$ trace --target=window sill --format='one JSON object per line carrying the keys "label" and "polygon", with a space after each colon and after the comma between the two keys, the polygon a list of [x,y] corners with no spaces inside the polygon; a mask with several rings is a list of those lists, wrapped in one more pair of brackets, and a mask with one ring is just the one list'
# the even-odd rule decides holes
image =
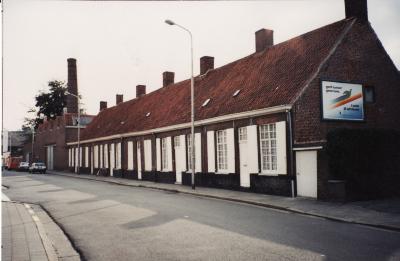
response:
{"label": "window sill", "polygon": [[277,176],[280,174],[276,173],[258,173],[258,175],[265,176]]}

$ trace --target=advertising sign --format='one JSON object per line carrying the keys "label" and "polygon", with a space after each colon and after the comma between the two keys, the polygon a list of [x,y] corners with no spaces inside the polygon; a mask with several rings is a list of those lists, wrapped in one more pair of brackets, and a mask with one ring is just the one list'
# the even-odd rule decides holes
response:
{"label": "advertising sign", "polygon": [[361,84],[346,83],[327,81],[322,81],[321,87],[322,89],[322,118],[326,120],[337,120],[360,121],[364,121],[363,91]]}

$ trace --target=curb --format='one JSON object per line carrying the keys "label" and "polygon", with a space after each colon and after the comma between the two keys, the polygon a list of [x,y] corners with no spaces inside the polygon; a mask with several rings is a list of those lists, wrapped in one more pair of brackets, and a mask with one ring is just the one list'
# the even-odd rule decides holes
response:
{"label": "curb", "polygon": [[47,257],[49,261],[57,261],[58,259],[54,248],[48,237],[40,220],[33,210],[29,204],[25,203],[23,203],[23,204],[28,211],[36,226],[38,230],[39,235],[43,244],[44,249],[46,253]]}
{"label": "curb", "polygon": [[321,218],[332,221],[366,226],[376,228],[389,230],[393,231],[400,232],[400,227],[378,224],[374,224],[344,219],[325,215],[317,214],[286,207],[279,206],[271,204],[239,199],[217,196],[201,193],[196,193],[174,189],[163,188],[154,186],[144,185],[126,184],[121,182],[115,181],[96,179],[86,177],[82,176],[77,176],[66,174],[61,173],[47,172],[56,175],[74,178],[94,181],[107,183],[124,186],[144,188],[159,190],[190,195],[215,199],[241,203],[258,206],[273,209],[290,212],[296,214],[311,216]]}

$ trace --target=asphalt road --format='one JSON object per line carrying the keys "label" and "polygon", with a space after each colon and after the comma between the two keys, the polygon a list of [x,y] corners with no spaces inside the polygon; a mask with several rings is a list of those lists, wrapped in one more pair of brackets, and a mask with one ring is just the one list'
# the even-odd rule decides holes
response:
{"label": "asphalt road", "polygon": [[62,227],[72,240],[74,244],[87,260],[257,260],[400,260],[400,233],[357,225],[337,222],[249,205],[142,188],[135,188],[67,177],[38,174],[28,174],[4,171],[2,183],[10,188],[3,191],[12,200],[35,203],[40,203]]}

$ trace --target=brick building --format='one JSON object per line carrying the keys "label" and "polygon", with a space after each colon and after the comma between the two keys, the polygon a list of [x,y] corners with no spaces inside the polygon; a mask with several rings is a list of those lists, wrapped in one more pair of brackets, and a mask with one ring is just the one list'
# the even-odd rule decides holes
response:
{"label": "brick building", "polygon": [[[218,68],[214,68],[214,57],[205,56],[200,59],[200,75],[195,77],[195,160],[196,184],[202,186],[249,190],[258,192],[288,196],[292,195],[325,198],[327,193],[328,179],[326,158],[324,152],[327,133],[335,128],[380,128],[400,130],[399,112],[400,84],[400,75],[368,21],[367,0],[345,0],[346,18],[281,43],[273,45],[273,30],[261,29],[255,33],[256,52],[248,56]],[[101,111],[82,133],[81,173],[105,173],[112,176],[172,183],[190,184],[191,163],[188,159],[193,146],[190,131],[190,80],[174,83],[174,72],[163,72],[163,88],[147,94],[143,85],[138,85],[136,98],[125,102],[119,96],[116,107],[107,108],[105,102],[100,103]],[[76,169],[77,143],[69,142],[69,166]]]}
{"label": "brick building", "polygon": [[[49,169],[64,170],[68,169],[68,159],[67,142],[77,141],[78,103],[76,97],[69,95],[67,97],[67,107],[64,114],[53,119],[45,119],[43,123],[39,125],[34,135],[33,157],[33,161],[45,162],[48,168]],[[76,60],[72,58],[67,59],[68,65],[68,78],[67,91],[75,95],[78,95],[77,74]],[[90,123],[94,116],[88,115],[81,115],[80,119],[81,125],[81,129],[86,127],[86,125]],[[25,145],[25,154],[30,153],[32,156],[32,144],[30,143]]]}

